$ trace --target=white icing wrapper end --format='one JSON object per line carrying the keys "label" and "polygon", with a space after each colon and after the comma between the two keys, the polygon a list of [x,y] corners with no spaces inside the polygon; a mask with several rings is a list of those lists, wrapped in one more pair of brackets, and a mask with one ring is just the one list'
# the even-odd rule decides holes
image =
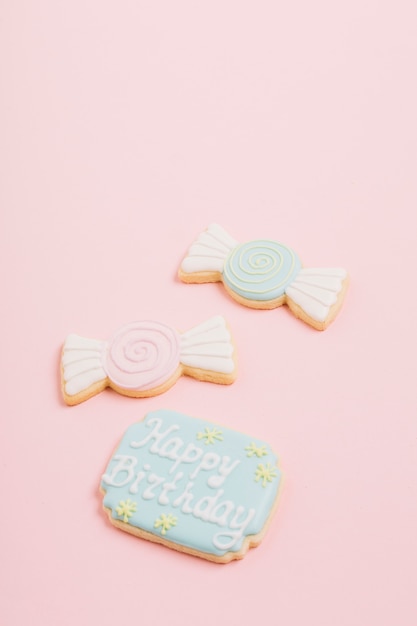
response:
{"label": "white icing wrapper end", "polygon": [[182,262],[181,269],[184,273],[207,272],[222,272],[225,260],[229,254],[238,244],[222,227],[216,224],[211,224],[193,243],[190,248],[187,255]]}
{"label": "white icing wrapper end", "polygon": [[62,367],[65,393],[69,396],[73,396],[85,390],[93,384],[105,380],[107,376],[102,364],[102,355],[106,342],[85,338],[71,333],[67,338],[64,345],[62,357]]}
{"label": "white icing wrapper end", "polygon": [[224,318],[220,316],[215,316],[181,335],[180,342],[180,360],[182,364],[191,367],[224,374],[230,374],[234,371],[235,367],[233,356],[234,349],[231,340],[231,335],[227,328]]}
{"label": "white icing wrapper end", "polygon": [[343,287],[343,282],[347,276],[346,270],[339,268],[320,268],[314,269],[309,268],[305,269],[301,269],[296,278],[286,290],[286,295],[306,313],[310,317],[318,322],[324,322],[328,316],[331,307],[337,302],[339,294]]}

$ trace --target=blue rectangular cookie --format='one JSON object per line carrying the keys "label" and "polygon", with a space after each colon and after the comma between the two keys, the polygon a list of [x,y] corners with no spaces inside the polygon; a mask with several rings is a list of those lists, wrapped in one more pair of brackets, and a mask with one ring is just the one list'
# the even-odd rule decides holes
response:
{"label": "blue rectangular cookie", "polygon": [[217,562],[223,563],[242,558],[250,547],[258,545],[262,539],[276,503],[281,479],[276,456],[265,442],[226,428],[170,410],[159,410],[147,414],[144,420],[130,426],[111,457],[101,482],[101,490],[104,496],[103,505],[112,524],[139,537],[163,544],[171,548]]}

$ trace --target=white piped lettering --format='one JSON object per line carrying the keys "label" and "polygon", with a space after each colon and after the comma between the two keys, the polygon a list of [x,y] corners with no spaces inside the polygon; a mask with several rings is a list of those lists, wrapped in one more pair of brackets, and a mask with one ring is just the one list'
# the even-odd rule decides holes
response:
{"label": "white piped lettering", "polygon": [[194,480],[197,476],[200,470],[209,471],[213,469],[217,466],[220,461],[221,457],[217,454],[213,452],[209,452],[204,455],[200,463],[190,475],[190,479]]}
{"label": "white piped lettering", "polygon": [[159,452],[158,444],[170,433],[179,429],[179,425],[172,425],[164,432],[160,433],[160,428],[162,424],[162,420],[158,418],[152,418],[147,421],[146,426],[148,427],[155,424],[154,428],[143,440],[136,442],[130,442],[131,447],[136,448],[144,447],[149,441],[154,440],[150,448],[150,452],[155,453]]}
{"label": "white piped lettering", "polygon": [[[181,428],[176,424],[166,425],[162,419],[155,417],[148,419],[146,426],[150,430],[143,439],[129,442],[132,448],[147,448],[148,457],[144,456],[142,469],[137,469],[139,459],[131,455],[117,454],[113,457],[114,466],[102,477],[103,485],[117,488],[128,487],[128,494],[137,494],[141,491],[140,497],[144,500],[155,500],[157,504],[164,507],[168,505],[178,509],[185,514],[191,514],[198,520],[219,526],[223,529],[212,537],[213,546],[218,551],[224,552],[240,546],[243,536],[257,531],[248,529],[256,513],[254,508],[247,509],[228,499],[222,500],[225,491],[222,487],[227,479],[242,461],[213,451],[208,451],[192,442],[186,442],[178,435],[172,435]],[[159,456],[163,460],[158,465],[159,475],[151,471],[148,453]],[[186,465],[190,467],[189,474],[183,470]],[[204,495],[204,484],[209,495]]]}
{"label": "white piped lettering", "polygon": [[[229,528],[234,530],[226,531],[218,533],[213,537],[213,545],[220,550],[229,550],[236,545],[237,542],[240,541],[244,534],[245,530],[255,515],[256,511],[252,507],[248,512],[246,518],[240,522],[237,521],[238,516],[242,514],[245,510],[245,508],[239,505],[236,510],[235,515],[230,523]],[[227,538],[225,542],[221,540],[222,537]]]}
{"label": "white piped lettering", "polygon": [[221,463],[218,469],[219,476],[216,475],[209,477],[207,482],[209,486],[213,488],[217,488],[221,486],[225,480],[236,467],[240,464],[240,460],[235,460],[232,464],[228,466],[228,464],[231,460],[229,456],[223,456]]}
{"label": "white piped lettering", "polygon": [[165,482],[165,477],[156,475],[154,472],[148,475],[147,481],[150,485],[143,491],[142,498],[146,500],[150,500],[154,498],[156,494],[155,495],[154,491],[157,487]]}
{"label": "white piped lettering", "polygon": [[174,507],[179,507],[183,502],[182,512],[187,513],[192,513],[193,509],[190,505],[191,500],[194,498],[194,494],[190,492],[195,483],[191,482],[188,482],[186,487],[183,493],[172,503]]}
{"label": "white piped lettering", "polygon": [[[132,479],[134,475],[134,469],[137,463],[137,459],[133,456],[116,454],[114,457],[114,460],[119,461],[110,474],[104,474],[102,479],[105,484],[117,487],[122,487],[128,484]],[[122,482],[116,482],[116,477],[121,473],[126,473],[126,477],[120,481]]]}
{"label": "white piped lettering", "polygon": [[176,490],[177,486],[176,484],[183,476],[183,472],[178,472],[174,478],[171,483],[167,482],[164,483],[161,493],[158,499],[158,503],[162,505],[167,505],[171,502],[167,496],[167,493]]}

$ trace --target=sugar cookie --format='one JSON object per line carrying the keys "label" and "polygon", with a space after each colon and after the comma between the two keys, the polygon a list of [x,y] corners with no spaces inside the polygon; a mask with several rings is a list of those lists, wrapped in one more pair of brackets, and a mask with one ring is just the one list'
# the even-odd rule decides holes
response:
{"label": "sugar cookie", "polygon": [[103,505],[113,525],[136,536],[165,545],[171,548],[220,563],[242,558],[250,547],[255,547],[261,542],[276,504],[282,474],[277,465],[277,458],[267,443],[232,430],[170,410],[159,410],[147,414],[144,420],[130,426],[113,454],[102,477],[100,489],[104,496]]}
{"label": "sugar cookie", "polygon": [[343,269],[317,268],[319,269],[303,268],[297,254],[290,248],[276,241],[268,240],[256,240],[241,244],[232,238],[223,228],[216,224],[211,224],[197,239],[192,245],[182,263],[179,272],[180,279],[187,283],[201,283],[222,281],[229,294],[240,303],[251,308],[264,309],[272,309],[286,303],[296,316],[318,330],[324,330],[336,316],[342,304],[348,284],[347,272]]}
{"label": "sugar cookie", "polygon": [[67,404],[74,405],[88,399],[109,387],[122,394],[133,397],[148,397],[162,393],[169,389],[181,375],[187,375],[200,380],[223,384],[230,384],[235,380],[236,372],[235,353],[230,333],[222,316],[216,316],[186,332],[180,333],[165,324],[151,321],[134,322],[121,328],[110,341],[103,341],[81,337],[73,334],[68,336],[63,347],[61,368],[63,396]]}

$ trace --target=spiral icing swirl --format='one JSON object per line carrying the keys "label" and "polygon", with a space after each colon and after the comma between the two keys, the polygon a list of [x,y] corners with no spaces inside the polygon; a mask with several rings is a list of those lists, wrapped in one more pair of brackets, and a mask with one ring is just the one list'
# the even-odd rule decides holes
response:
{"label": "spiral icing swirl", "polygon": [[114,336],[108,345],[104,357],[104,368],[109,379],[120,388],[140,391],[154,389],[168,380],[174,374],[179,364],[180,335],[173,329],[163,324],[149,321],[133,322],[121,328]]}
{"label": "spiral icing swirl", "polygon": [[249,300],[265,301],[275,299],[285,294],[285,289],[295,278],[301,268],[301,263],[299,258],[293,250],[275,241],[263,240],[256,240],[251,242],[238,245],[229,255],[225,262],[223,273],[223,281],[232,291]]}

